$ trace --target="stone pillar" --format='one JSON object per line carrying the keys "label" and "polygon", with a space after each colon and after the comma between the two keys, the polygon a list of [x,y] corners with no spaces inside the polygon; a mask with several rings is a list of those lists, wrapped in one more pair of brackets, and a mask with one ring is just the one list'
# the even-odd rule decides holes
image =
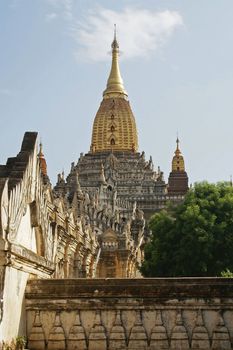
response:
{"label": "stone pillar", "polygon": [[55,317],[55,320],[54,325],[51,330],[49,334],[48,341],[48,345],[47,350],[66,350],[65,337],[64,329],[63,328],[61,324],[60,317],[59,313],[57,313]]}
{"label": "stone pillar", "polygon": [[126,347],[126,341],[125,330],[122,323],[121,316],[121,312],[119,309],[116,313],[116,316],[114,324],[110,332],[109,339],[109,350],[118,349],[125,349]]}
{"label": "stone pillar", "polygon": [[205,350],[210,348],[210,344],[209,337],[206,327],[204,325],[203,319],[202,312],[203,311],[199,310],[197,316],[196,324],[193,330],[192,337],[191,348],[194,349],[201,349]]}
{"label": "stone pillar", "polygon": [[129,350],[144,350],[148,349],[148,341],[146,332],[144,327],[142,323],[141,315],[141,311],[139,309],[136,314],[136,319],[135,323],[130,332],[128,347]]}
{"label": "stone pillar", "polygon": [[161,312],[159,309],[156,313],[156,319],[155,326],[152,328],[150,342],[150,349],[153,350],[165,349],[169,349],[169,345],[168,340],[166,329],[163,324],[161,313]]}
{"label": "stone pillar", "polygon": [[171,349],[180,350],[184,350],[189,349],[189,341],[187,331],[183,323],[181,312],[182,311],[178,311],[176,319],[176,323],[174,327],[173,328],[171,336],[171,343],[170,345]]}
{"label": "stone pillar", "polygon": [[76,315],[76,318],[74,324],[71,328],[69,334],[67,342],[67,350],[85,350],[87,349],[86,336],[85,331],[81,323],[79,311],[78,311]]}
{"label": "stone pillar", "polygon": [[45,348],[45,337],[44,333],[40,319],[40,312],[38,311],[36,311],[35,315],[35,319],[30,334],[28,338],[28,346],[30,350],[44,350]]}
{"label": "stone pillar", "polygon": [[89,338],[89,345],[88,350],[107,350],[107,340],[105,327],[103,325],[101,320],[101,316],[100,311],[96,311],[96,314],[94,324],[90,331]]}

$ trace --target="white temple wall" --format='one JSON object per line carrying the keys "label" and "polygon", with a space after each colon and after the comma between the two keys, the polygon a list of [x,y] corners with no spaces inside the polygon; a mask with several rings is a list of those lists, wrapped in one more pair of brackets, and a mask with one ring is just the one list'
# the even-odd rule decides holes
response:
{"label": "white temple wall", "polygon": [[20,152],[15,159],[12,160],[13,164],[9,166],[8,172],[9,172],[8,178],[2,178],[0,184],[0,236],[1,240],[0,251],[0,297],[1,301],[0,306],[0,349],[1,347],[1,341],[9,342],[18,336],[22,336],[26,334],[26,324],[24,298],[26,285],[30,277],[48,278],[53,271],[52,262],[47,261],[42,257],[38,255],[36,241],[34,224],[32,222],[31,203],[36,200],[39,208],[44,208],[43,196],[40,195],[43,184],[37,157],[37,137],[36,133],[29,133],[25,138]]}
{"label": "white temple wall", "polygon": [[27,282],[29,274],[23,271],[17,270],[11,267],[6,267],[5,274],[4,290],[3,299],[3,317],[0,329],[1,340],[2,338],[6,341],[11,341],[13,337],[14,339],[16,334],[22,335],[25,334],[26,321],[26,317],[24,307],[24,295]]}
{"label": "white temple wall", "polygon": [[72,210],[66,210],[63,200],[53,195],[49,179],[45,177],[41,170],[37,144],[37,133],[29,132],[25,134],[21,149],[16,157],[9,158],[5,166],[0,166],[0,350],[3,341],[9,343],[18,336],[26,336],[25,306],[24,299],[26,285],[33,279],[48,279],[56,277],[73,277],[74,259],[78,245],[79,256],[90,256],[85,267],[87,271],[95,262],[96,250],[99,249],[97,240],[90,235],[90,230],[84,219],[82,224],[76,220]]}
{"label": "white temple wall", "polygon": [[34,252],[37,253],[36,241],[35,236],[35,232],[31,224],[30,208],[29,203],[26,207],[25,213],[22,217],[21,221],[18,228],[17,235],[15,240],[17,243]]}

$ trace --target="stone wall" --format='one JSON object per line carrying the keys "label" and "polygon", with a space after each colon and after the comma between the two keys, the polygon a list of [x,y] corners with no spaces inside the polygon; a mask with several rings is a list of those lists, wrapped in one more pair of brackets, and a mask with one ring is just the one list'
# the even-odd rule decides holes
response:
{"label": "stone wall", "polygon": [[6,165],[0,165],[0,349],[1,341],[8,342],[20,335],[24,335],[26,331],[24,296],[26,286],[28,279],[34,278],[72,277],[89,272],[89,277],[94,276],[94,268],[89,268],[95,266],[97,254],[99,250],[96,237],[83,225],[75,217],[72,208],[65,207],[63,200],[59,198],[54,198],[49,178],[45,180],[41,171],[40,163],[38,158],[37,133],[27,132],[24,136],[21,149],[16,157],[8,158]]}
{"label": "stone wall", "polygon": [[29,281],[26,290],[27,334],[29,341],[28,346],[30,350],[86,349],[91,350],[99,350],[128,349],[132,350],[159,349],[231,349],[233,340],[233,279],[215,278],[181,278],[179,279],[95,279],[33,280]]}

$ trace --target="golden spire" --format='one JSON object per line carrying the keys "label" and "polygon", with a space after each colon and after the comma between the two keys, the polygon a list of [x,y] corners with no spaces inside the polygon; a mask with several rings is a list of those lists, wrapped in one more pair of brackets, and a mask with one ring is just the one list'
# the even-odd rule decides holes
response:
{"label": "golden spire", "polygon": [[105,91],[103,93],[103,97],[105,98],[120,97],[127,98],[127,93],[125,90],[120,72],[118,60],[119,54],[119,45],[116,36],[116,23],[114,26],[114,39],[111,46],[112,48],[112,64],[110,74],[107,82],[107,86]]}
{"label": "golden spire", "polygon": [[114,39],[112,45],[112,66],[106,89],[103,94],[103,98],[94,120],[92,132],[92,139],[90,151],[92,153],[107,151],[116,152],[114,151],[133,152],[137,152],[138,148],[138,137],[135,119],[128,100],[126,91],[125,91],[119,69],[118,60],[119,46],[116,37],[116,30],[114,33]]}
{"label": "golden spire", "polygon": [[184,158],[183,157],[181,152],[179,148],[179,141],[178,135],[176,141],[177,146],[176,147],[175,154],[172,161],[172,171],[177,171],[184,172],[185,170]]}

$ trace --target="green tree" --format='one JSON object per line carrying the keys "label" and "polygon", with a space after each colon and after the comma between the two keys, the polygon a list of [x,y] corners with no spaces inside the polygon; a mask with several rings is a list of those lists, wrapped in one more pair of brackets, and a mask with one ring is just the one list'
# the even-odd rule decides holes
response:
{"label": "green tree", "polygon": [[145,277],[166,276],[221,276],[224,271],[233,271],[233,188],[227,183],[210,184],[206,182],[195,184],[195,187],[188,192],[183,203],[174,208],[169,208],[165,211],[155,214],[150,221],[150,228],[152,231],[151,241],[145,246],[145,259],[140,270]]}

